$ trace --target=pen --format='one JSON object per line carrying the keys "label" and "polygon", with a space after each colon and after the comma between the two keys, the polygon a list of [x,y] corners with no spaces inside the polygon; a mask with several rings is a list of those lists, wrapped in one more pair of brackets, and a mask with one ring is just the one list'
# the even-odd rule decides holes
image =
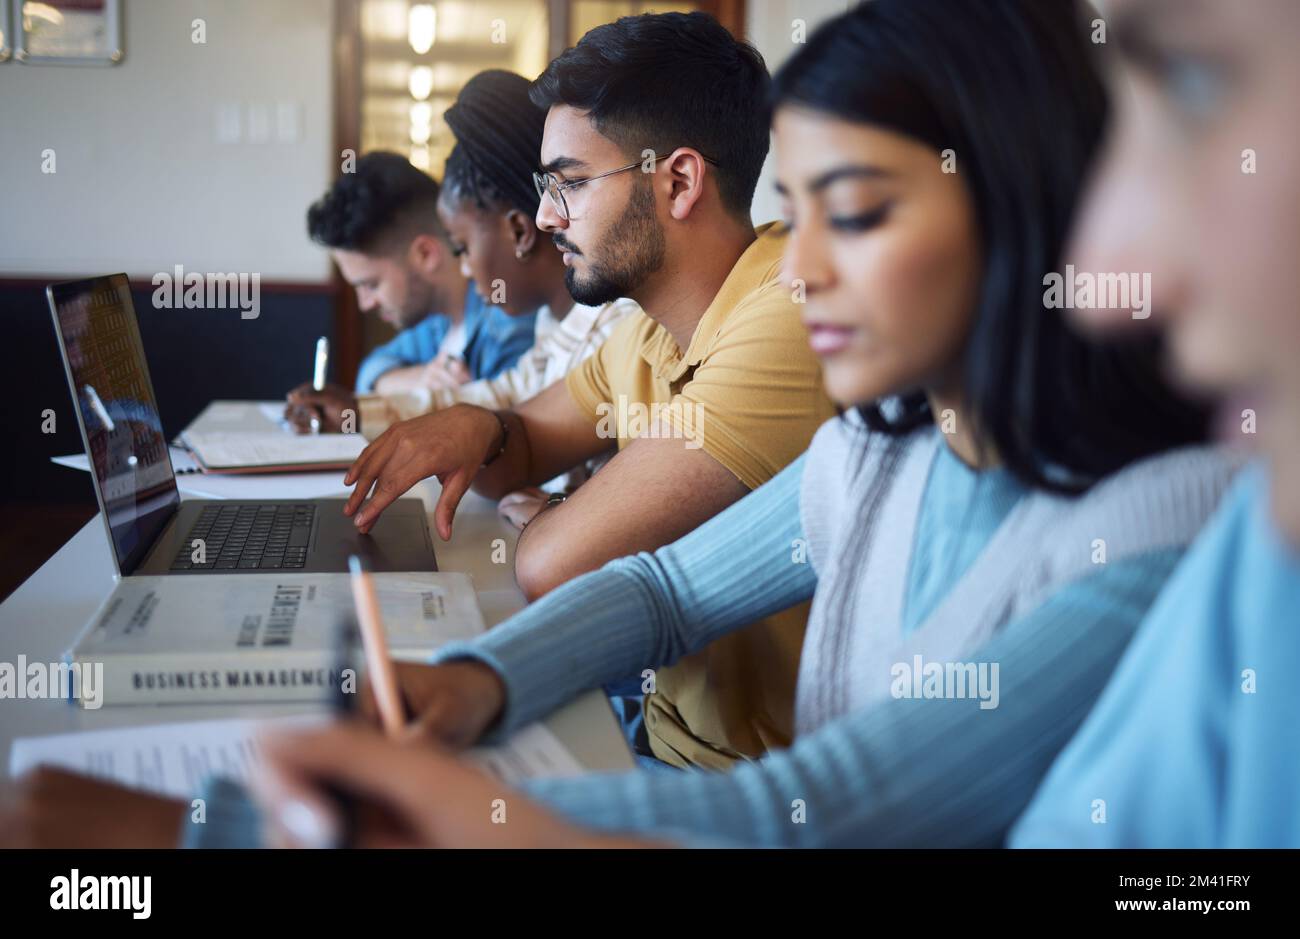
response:
{"label": "pen", "polygon": [[392,661],[388,654],[387,644],[373,579],[358,555],[350,555],[349,563],[353,596],[360,628],[367,669],[376,698],[385,733],[391,738],[399,734],[404,724],[404,714]]}
{"label": "pen", "polygon": [[313,379],[313,388],[317,391],[323,391],[325,387],[326,375],[329,353],[329,342],[327,337],[322,336],[317,339],[315,355]]}
{"label": "pen", "polygon": [[[329,353],[329,342],[326,336],[322,336],[317,339],[315,354],[313,378],[313,389],[318,392],[324,391]],[[314,415],[311,419],[311,433],[320,433],[320,418]]]}

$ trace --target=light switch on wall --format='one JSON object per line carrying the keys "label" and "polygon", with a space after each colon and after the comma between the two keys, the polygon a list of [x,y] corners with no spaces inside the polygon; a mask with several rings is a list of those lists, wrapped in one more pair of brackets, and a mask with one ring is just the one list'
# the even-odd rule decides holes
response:
{"label": "light switch on wall", "polygon": [[282,143],[291,143],[296,142],[300,139],[302,131],[301,106],[299,102],[292,100],[282,100],[276,103],[276,139]]}
{"label": "light switch on wall", "polygon": [[241,110],[238,102],[222,102],[217,104],[215,112],[215,130],[217,144],[238,144],[242,138],[242,121]]}
{"label": "light switch on wall", "polygon": [[251,143],[266,143],[271,139],[272,127],[271,108],[266,102],[250,102],[247,107],[248,125],[247,139]]}

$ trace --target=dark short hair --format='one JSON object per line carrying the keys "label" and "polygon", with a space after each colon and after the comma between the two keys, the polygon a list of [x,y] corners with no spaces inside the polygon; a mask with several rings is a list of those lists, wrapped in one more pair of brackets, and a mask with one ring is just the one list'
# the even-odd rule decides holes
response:
{"label": "dark short hair", "polygon": [[443,235],[435,213],[439,187],[435,180],[414,166],[401,154],[376,150],[358,159],[353,172],[343,174],[322,197],[307,210],[307,227],[310,238],[319,245],[371,254],[384,254],[401,247],[419,233]]}
{"label": "dark short hair", "polygon": [[573,47],[554,59],[532,86],[532,100],[543,109],[562,104],[589,112],[597,131],[620,145],[632,160],[647,148],[664,155],[681,146],[690,146],[715,163],[714,170],[723,204],[735,215],[747,217],[769,145],[767,95],[770,79],[761,55],[750,45],[735,38],[711,16],[700,12],[631,15],[592,29]]}
{"label": "dark short hair", "polygon": [[[1108,114],[1108,96],[1076,0],[872,0],[824,24],[774,78],[773,99],[777,108],[795,104],[839,119],[896,131],[933,148],[937,158],[949,148],[974,205],[984,263],[964,364],[965,398],[985,442],[1017,477],[1033,487],[1062,492],[1077,492],[1134,460],[1208,438],[1209,408],[1178,395],[1163,376],[1160,337],[1149,335],[1102,341],[1079,335],[1059,310],[1045,307],[1043,277],[1057,270],[1090,163],[1096,155]],[[880,432],[903,433],[934,420],[923,393],[861,408],[868,425]]]}

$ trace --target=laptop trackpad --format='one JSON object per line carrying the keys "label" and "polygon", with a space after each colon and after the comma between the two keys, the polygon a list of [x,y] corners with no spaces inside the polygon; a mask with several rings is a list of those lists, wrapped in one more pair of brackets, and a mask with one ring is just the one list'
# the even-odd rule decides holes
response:
{"label": "laptop trackpad", "polygon": [[322,503],[319,510],[315,550],[309,554],[308,571],[342,571],[347,569],[347,557],[353,554],[361,556],[373,571],[437,571],[436,562],[423,505],[417,500],[400,500],[381,515],[369,534],[358,533],[351,519],[341,514],[342,501],[336,506]]}

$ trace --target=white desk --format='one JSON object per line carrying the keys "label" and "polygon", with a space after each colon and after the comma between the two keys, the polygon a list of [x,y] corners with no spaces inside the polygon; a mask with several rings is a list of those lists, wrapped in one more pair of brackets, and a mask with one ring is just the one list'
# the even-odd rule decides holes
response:
{"label": "white desk", "polygon": [[[0,661],[16,664],[21,653],[30,662],[56,663],[114,585],[109,542],[101,520],[97,515],[0,606]],[[319,711],[321,706],[253,704],[108,706],[89,711],[60,700],[0,699],[0,771],[7,774],[10,746],[15,737],[144,724],[236,717],[278,716]],[[459,507],[451,542],[444,544],[433,534],[440,570],[468,572],[474,579],[486,623],[489,629],[524,606],[524,600],[513,579],[514,531],[497,517],[494,503],[470,492]],[[632,760],[605,696],[597,691],[586,694],[547,719],[546,723],[583,765],[593,770],[632,769]],[[431,510],[441,487],[432,479],[414,490]],[[492,541],[498,537],[506,541],[508,564],[492,563]],[[241,477],[248,490],[240,498],[260,499],[258,476]]]}

